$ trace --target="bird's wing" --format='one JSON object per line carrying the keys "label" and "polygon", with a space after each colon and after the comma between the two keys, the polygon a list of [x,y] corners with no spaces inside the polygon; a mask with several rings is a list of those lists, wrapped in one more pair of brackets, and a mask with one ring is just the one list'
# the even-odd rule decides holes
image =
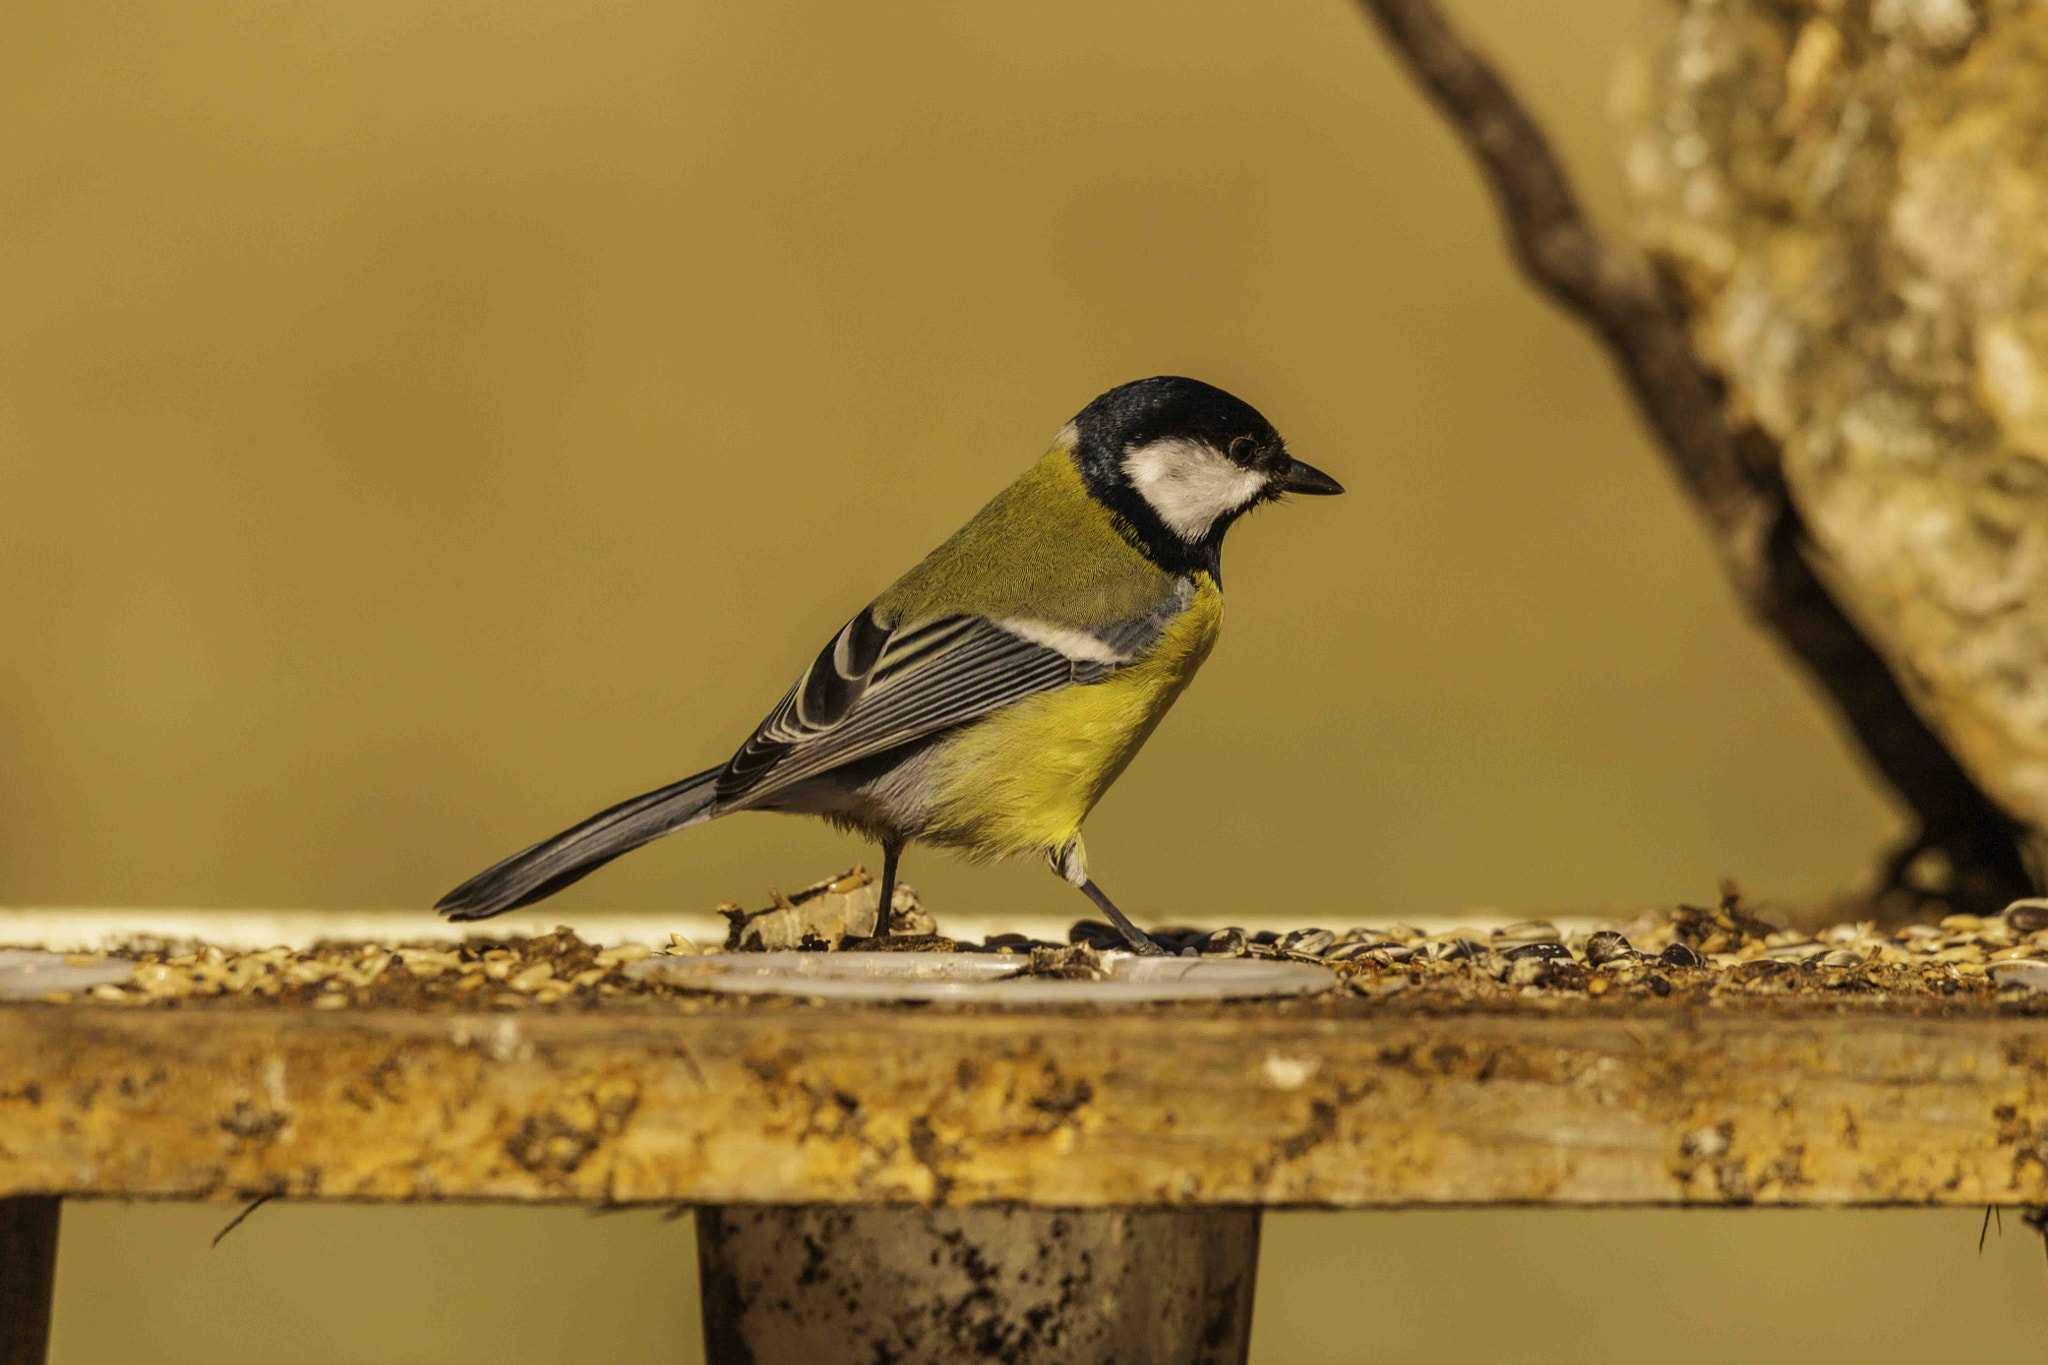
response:
{"label": "bird's wing", "polygon": [[1154,610],[1138,618],[1086,629],[1018,618],[955,615],[899,627],[886,626],[869,607],[844,627],[718,775],[716,803],[725,810],[754,805],[806,778],[962,724],[1033,694],[1095,682],[1139,660],[1193,598],[1193,584],[1182,583]]}

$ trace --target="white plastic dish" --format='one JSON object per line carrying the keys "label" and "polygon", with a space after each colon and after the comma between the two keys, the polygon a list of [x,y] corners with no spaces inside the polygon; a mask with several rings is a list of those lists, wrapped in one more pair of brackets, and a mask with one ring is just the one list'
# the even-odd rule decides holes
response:
{"label": "white plastic dish", "polygon": [[0,949],[0,1000],[35,1000],[54,992],[74,992],[105,984],[123,984],[131,978],[134,964],[124,960],[103,958],[83,960],[65,954],[33,950]]}
{"label": "white plastic dish", "polygon": [[1108,1005],[1299,996],[1335,987],[1337,974],[1318,964],[1245,958],[1147,957],[1112,952],[1102,957],[1106,980],[1077,980],[1020,975],[1029,963],[1025,956],[982,953],[776,952],[640,958],[624,967],[629,976],[693,989],[740,994],[796,996],[837,1001],[915,1001],[1017,1006]]}

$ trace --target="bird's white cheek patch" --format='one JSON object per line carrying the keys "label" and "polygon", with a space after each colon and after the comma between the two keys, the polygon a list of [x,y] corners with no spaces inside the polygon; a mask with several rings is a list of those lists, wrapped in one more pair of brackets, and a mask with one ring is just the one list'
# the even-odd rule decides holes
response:
{"label": "bird's white cheek patch", "polygon": [[1171,438],[1130,449],[1123,456],[1123,468],[1133,488],[1145,499],[1166,526],[1187,541],[1200,540],[1220,517],[1243,508],[1262,491],[1267,476],[1236,463],[1220,452],[1199,442]]}

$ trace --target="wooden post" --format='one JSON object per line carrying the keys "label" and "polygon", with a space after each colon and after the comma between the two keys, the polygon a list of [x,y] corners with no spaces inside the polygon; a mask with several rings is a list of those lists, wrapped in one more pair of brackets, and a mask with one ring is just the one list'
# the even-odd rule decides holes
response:
{"label": "wooden post", "polygon": [[1034,1365],[1243,1365],[1248,1347],[1260,1221],[1257,1208],[1068,1209],[992,1206],[940,1209],[890,1207],[731,1205],[698,1209],[706,1355],[710,1365],[754,1365],[769,1361],[801,1361],[808,1365],[863,1365],[876,1360],[925,1365],[983,1359]]}
{"label": "wooden post", "polygon": [[44,1365],[47,1350],[61,1199],[51,1196],[24,1196],[0,1200],[0,1365]]}

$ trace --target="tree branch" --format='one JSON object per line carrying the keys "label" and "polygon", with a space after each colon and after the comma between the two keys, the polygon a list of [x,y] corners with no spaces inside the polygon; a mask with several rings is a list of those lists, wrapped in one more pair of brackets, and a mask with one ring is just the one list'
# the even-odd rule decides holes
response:
{"label": "tree branch", "polygon": [[[1967,910],[1991,911],[2033,890],[2020,850],[2020,828],[1976,784],[1910,701],[1888,664],[1843,610],[1813,569],[1805,532],[1780,476],[1776,442],[1757,426],[1733,427],[1723,404],[1724,383],[1697,357],[1682,317],[1641,254],[1605,239],[1587,220],[1543,132],[1497,73],[1453,29],[1432,0],[1358,0],[1477,160],[1499,210],[1511,250],[1528,278],[1600,336],[1671,467],[1707,524],[1734,590],[1753,620],[1768,630],[1827,696],[1871,763],[1918,817],[1920,830],[1905,852],[1939,852],[1949,864],[1946,898]],[[1909,856],[1893,860],[1886,892],[1908,891]]]}

